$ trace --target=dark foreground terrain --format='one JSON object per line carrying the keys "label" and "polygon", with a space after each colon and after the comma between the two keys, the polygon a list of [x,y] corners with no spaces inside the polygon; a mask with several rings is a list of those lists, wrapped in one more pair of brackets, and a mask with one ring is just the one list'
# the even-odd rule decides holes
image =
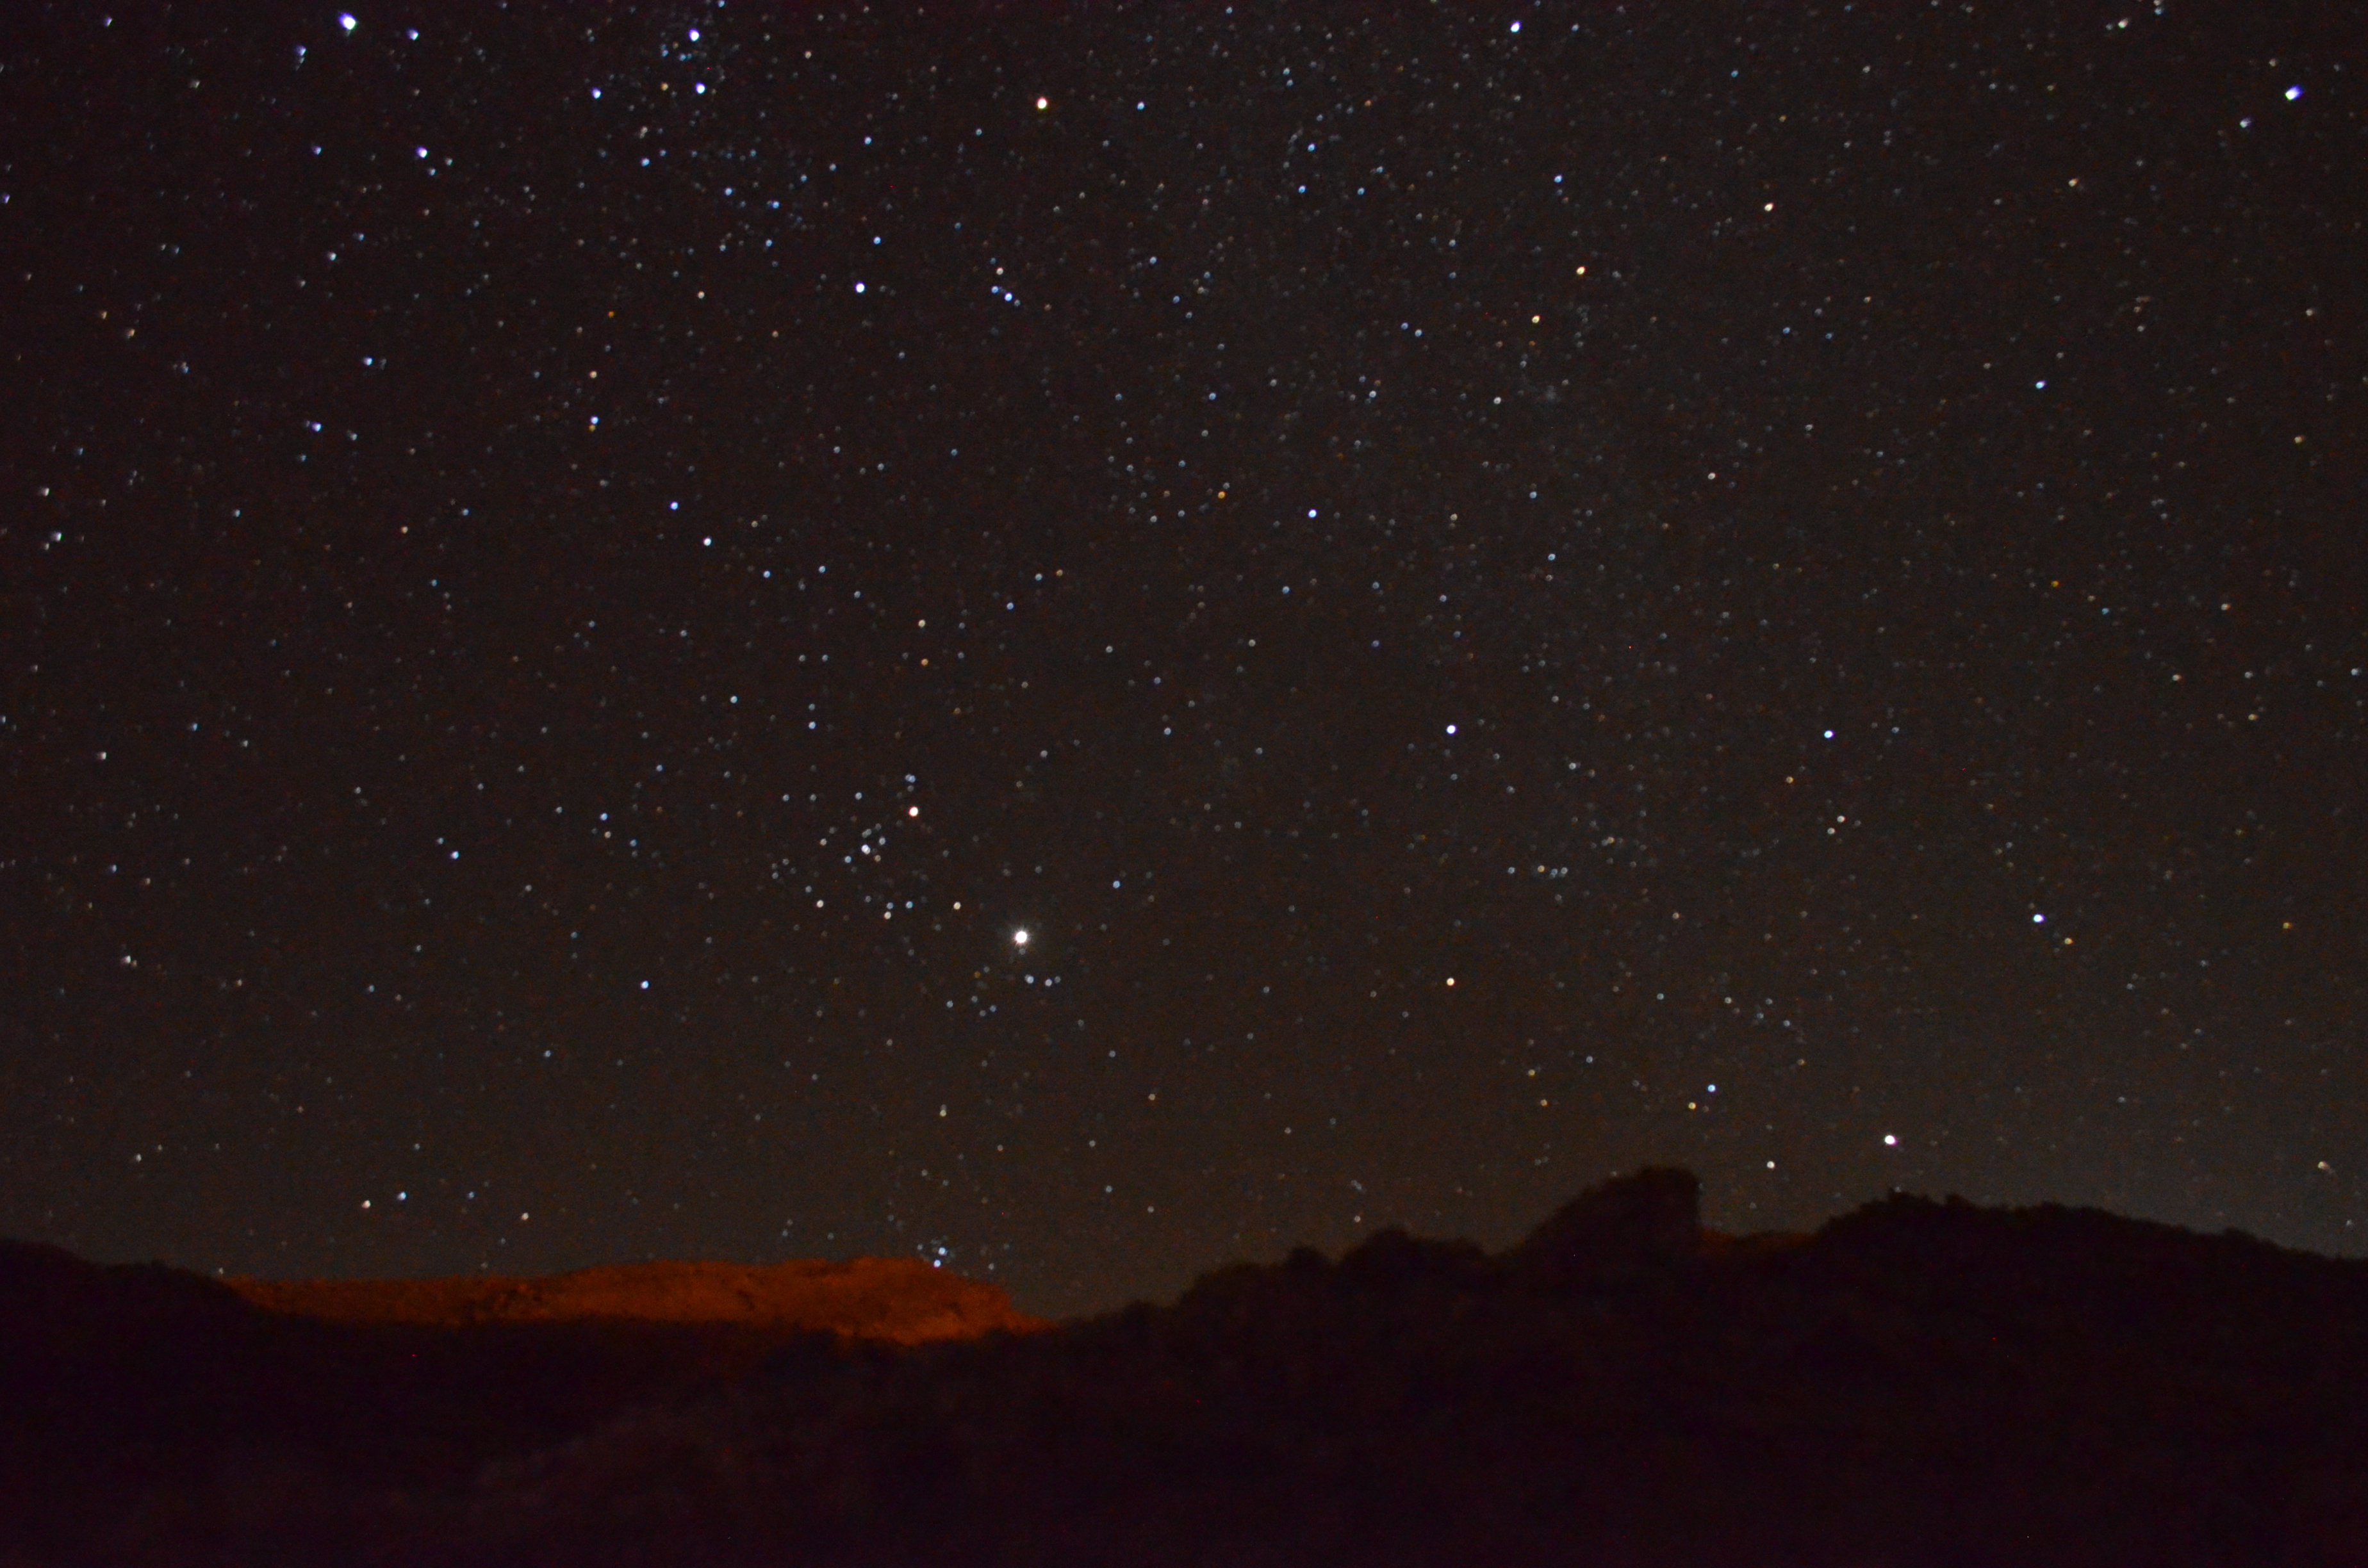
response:
{"label": "dark foreground terrain", "polygon": [[2368,1563],[2368,1267],[2076,1210],[1994,1210],[1898,1197],[1837,1220],[1813,1237],[1726,1240],[1699,1230],[1691,1176],[1653,1170],[1584,1195],[1508,1254],[1383,1233],[1336,1262],[1310,1253],[1208,1276],[1180,1301],[1039,1332],[915,1347],[715,1323],[351,1324],[270,1312],[213,1283],[162,1268],[101,1269],[45,1248],[0,1246],[0,1563],[1661,1564]]}

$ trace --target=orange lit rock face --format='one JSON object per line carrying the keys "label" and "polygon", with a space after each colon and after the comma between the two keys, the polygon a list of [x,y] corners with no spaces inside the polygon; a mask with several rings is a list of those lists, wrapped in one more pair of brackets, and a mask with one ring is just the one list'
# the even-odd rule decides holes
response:
{"label": "orange lit rock face", "polygon": [[419,1280],[227,1280],[247,1301],[267,1310],[339,1322],[447,1325],[609,1319],[655,1323],[729,1324],[791,1333],[818,1332],[904,1345],[976,1337],[997,1330],[1023,1332],[1046,1325],[1014,1311],[1005,1291],[910,1259],[861,1258],[848,1262],[795,1261],[768,1267],[705,1262],[611,1265],[536,1278],[463,1277]]}

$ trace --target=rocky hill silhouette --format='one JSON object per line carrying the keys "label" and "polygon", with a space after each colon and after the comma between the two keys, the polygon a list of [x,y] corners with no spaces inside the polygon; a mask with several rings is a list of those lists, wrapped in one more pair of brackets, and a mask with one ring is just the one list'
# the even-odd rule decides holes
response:
{"label": "rocky hill silhouette", "polygon": [[266,1312],[235,1291],[165,1269],[102,1270],[40,1248],[0,1252],[0,1550],[28,1562],[885,1563],[2327,1564],[2368,1562],[2368,1266],[2058,1206],[2008,1210],[1895,1196],[1804,1235],[1724,1239],[1700,1229],[1693,1176],[1655,1169],[1584,1194],[1505,1254],[1384,1231],[1337,1260],[1310,1252],[1209,1274],[1179,1300],[1038,1331],[903,1346],[829,1334],[756,1339],[746,1325],[596,1318],[450,1326],[324,1321]]}
{"label": "rocky hill silhouette", "polygon": [[828,1334],[907,1346],[1045,1326],[1013,1311],[1005,1292],[915,1259],[860,1258],[845,1262],[798,1260],[768,1267],[673,1261],[607,1266],[535,1278],[471,1276],[417,1280],[273,1280],[233,1278],[223,1282],[249,1303],[279,1312],[351,1324],[404,1324],[445,1327],[604,1320],[643,1323],[729,1324],[768,1331]]}

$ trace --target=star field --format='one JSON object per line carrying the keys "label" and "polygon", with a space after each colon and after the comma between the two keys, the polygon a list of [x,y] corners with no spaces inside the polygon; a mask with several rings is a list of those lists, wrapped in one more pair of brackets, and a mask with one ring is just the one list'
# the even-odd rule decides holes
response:
{"label": "star field", "polygon": [[1502,1244],[1585,1184],[1650,1161],[1700,1170],[1713,1225],[1802,1228],[1896,1186],[1997,1202],[2058,1199],[2357,1254],[2368,1213],[2363,965],[2368,197],[2357,40],[2305,7],[2003,6],[810,7],[738,3],[627,7],[46,11],[0,49],[0,267],[9,417],[0,437],[1,1231],[108,1256],[268,1276],[536,1272],[640,1256],[927,1256],[1061,1313],[1174,1290],[1205,1267],[1397,1225]]}

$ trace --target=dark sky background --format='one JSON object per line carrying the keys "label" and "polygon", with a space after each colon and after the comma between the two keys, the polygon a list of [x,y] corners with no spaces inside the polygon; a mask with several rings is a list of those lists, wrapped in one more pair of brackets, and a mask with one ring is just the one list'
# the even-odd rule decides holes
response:
{"label": "dark sky background", "polygon": [[48,6],[0,43],[0,1231],[96,1256],[276,1276],[548,1271],[620,1258],[923,1255],[1063,1313],[1176,1290],[1203,1268],[1396,1225],[1504,1244],[1583,1186],[1650,1161],[1695,1168],[1719,1228],[1806,1227],[1896,1187],[2002,1203],[2061,1199],[2340,1253],[2368,1247],[2368,116],[2347,7],[2250,4],[1192,5],[843,9],[756,4],[381,7]]}

